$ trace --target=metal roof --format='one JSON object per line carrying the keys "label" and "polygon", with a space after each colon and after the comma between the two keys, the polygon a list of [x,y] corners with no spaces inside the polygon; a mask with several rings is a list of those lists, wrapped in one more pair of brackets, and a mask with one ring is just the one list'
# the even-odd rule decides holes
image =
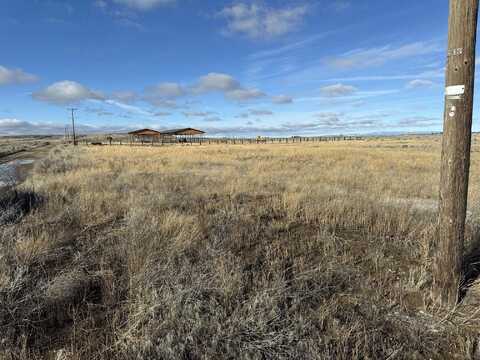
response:
{"label": "metal roof", "polygon": [[150,129],[142,129],[134,131],[127,133],[130,135],[192,135],[192,133],[196,135],[200,134],[204,134],[206,132],[192,128],[182,128],[180,129],[175,129],[158,131]]}
{"label": "metal roof", "polygon": [[177,129],[167,130],[161,131],[162,134],[167,135],[189,135],[188,132],[194,132],[198,134],[202,134],[206,133],[204,132],[203,131],[191,128],[183,128],[181,129]]}
{"label": "metal roof", "polygon": [[139,129],[141,130],[136,130],[128,133],[128,134],[133,135],[142,135],[143,132],[145,135],[149,135],[153,134],[158,135],[162,134],[158,131],[150,129]]}

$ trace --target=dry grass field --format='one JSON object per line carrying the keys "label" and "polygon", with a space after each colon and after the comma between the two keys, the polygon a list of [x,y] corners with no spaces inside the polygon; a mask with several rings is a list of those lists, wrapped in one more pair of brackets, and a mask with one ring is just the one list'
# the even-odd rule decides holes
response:
{"label": "dry grass field", "polygon": [[[36,168],[20,189],[35,193],[36,203],[0,228],[0,359],[473,359],[480,329],[480,312],[475,293],[480,287],[472,286],[465,301],[450,313],[436,307],[430,300],[429,245],[435,234],[436,208],[439,175],[440,137],[428,136],[331,143],[141,147],[118,146],[90,147],[57,147]],[[466,256],[474,249],[480,224],[480,146],[473,145]]]}
{"label": "dry grass field", "polygon": [[9,155],[13,155],[18,153],[28,151],[40,147],[46,146],[58,141],[60,137],[34,136],[27,136],[23,137],[20,136],[16,137],[0,137],[0,163],[3,158]]}

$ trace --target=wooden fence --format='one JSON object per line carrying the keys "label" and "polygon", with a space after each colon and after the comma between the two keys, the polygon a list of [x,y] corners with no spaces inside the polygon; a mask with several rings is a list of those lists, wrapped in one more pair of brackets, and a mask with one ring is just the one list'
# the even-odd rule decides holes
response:
{"label": "wooden fence", "polygon": [[141,141],[133,142],[127,138],[117,138],[93,139],[86,137],[78,140],[80,144],[89,145],[119,145],[142,146],[157,146],[178,144],[183,145],[204,145],[227,144],[233,145],[252,144],[286,144],[301,143],[324,142],[353,141],[364,140],[364,137],[356,136],[317,136],[313,137],[272,137],[250,138],[222,138],[200,137],[187,137],[164,139],[160,138],[152,141]]}

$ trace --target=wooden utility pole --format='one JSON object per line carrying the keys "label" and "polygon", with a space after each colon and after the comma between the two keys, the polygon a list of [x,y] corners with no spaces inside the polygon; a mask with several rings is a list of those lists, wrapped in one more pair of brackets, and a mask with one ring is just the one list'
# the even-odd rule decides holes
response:
{"label": "wooden utility pole", "polygon": [[477,20],[479,0],[450,0],[449,30],[448,43],[448,57],[446,71],[446,83],[440,183],[438,232],[434,250],[433,296],[438,303],[448,307],[454,306],[458,300],[459,290],[463,279],[462,268],[463,248],[467,202],[470,156],[475,67],[475,55]]}
{"label": "wooden utility pole", "polygon": [[74,112],[78,109],[74,108],[70,108],[69,110],[71,110],[72,129],[73,137],[73,143],[75,147],[77,145],[76,136],[75,127]]}

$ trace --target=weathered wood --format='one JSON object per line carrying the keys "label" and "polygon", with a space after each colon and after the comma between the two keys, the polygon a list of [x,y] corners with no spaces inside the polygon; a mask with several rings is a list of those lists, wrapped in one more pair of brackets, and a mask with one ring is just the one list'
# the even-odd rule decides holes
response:
{"label": "weathered wood", "polygon": [[479,0],[450,0],[450,7],[448,46],[448,56],[446,74],[446,89],[442,146],[441,170],[439,200],[439,209],[438,232],[434,247],[433,276],[433,289],[432,294],[437,302],[445,306],[454,306],[458,300],[459,289],[462,279],[462,258],[465,226],[470,158],[472,116],[473,104],[475,61],[475,53],[478,7]]}

